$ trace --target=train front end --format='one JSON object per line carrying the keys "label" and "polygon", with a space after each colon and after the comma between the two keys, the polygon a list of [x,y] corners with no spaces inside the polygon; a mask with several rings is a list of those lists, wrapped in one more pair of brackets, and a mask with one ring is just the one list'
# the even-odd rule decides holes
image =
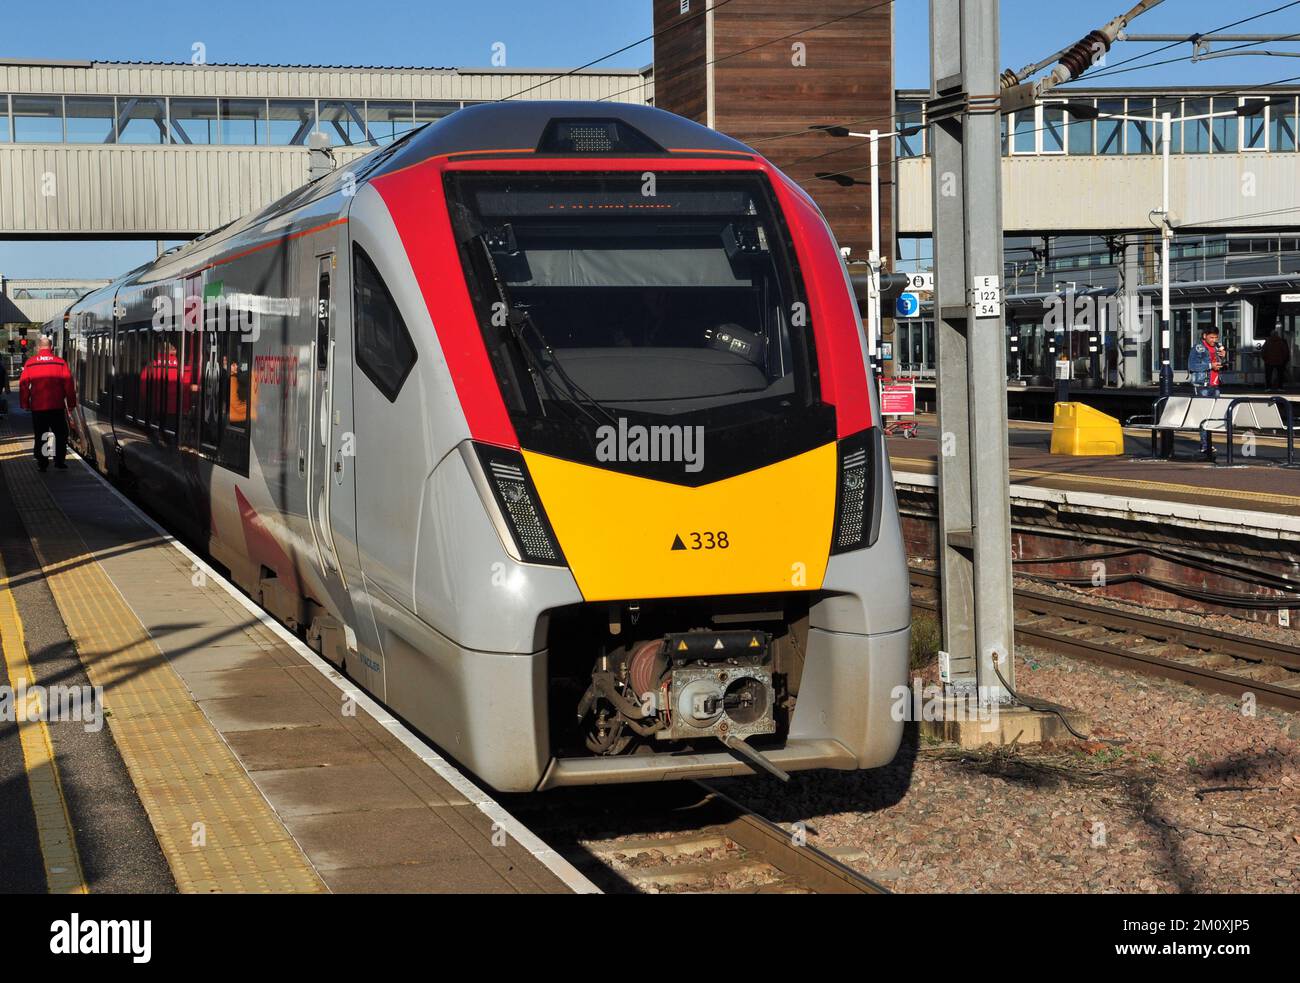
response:
{"label": "train front end", "polygon": [[[895,689],[906,682],[910,605],[903,549],[857,310],[834,239],[816,206],[799,187],[749,149],[656,110],[569,116],[553,109],[531,150],[451,157],[438,166],[450,232],[492,391],[459,394],[472,430],[460,456],[508,558],[501,583],[568,571],[578,596],[566,604],[523,589],[503,605],[536,605],[533,649],[545,666],[532,675],[536,740],[546,743],[537,787],[827,767],[874,768],[891,760],[902,736]],[[654,117],[702,132],[686,147],[667,145]],[[513,710],[499,693],[480,709],[507,715]]]}

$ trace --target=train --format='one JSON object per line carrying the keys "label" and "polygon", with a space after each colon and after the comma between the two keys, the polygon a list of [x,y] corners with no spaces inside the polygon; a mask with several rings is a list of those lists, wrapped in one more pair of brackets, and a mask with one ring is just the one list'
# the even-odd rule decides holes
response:
{"label": "train", "polygon": [[77,452],[203,552],[262,607],[459,764],[498,792],[533,792],[562,786],[884,766],[896,755],[904,725],[895,694],[907,682],[911,606],[904,549],[866,340],[844,260],[825,218],[807,193],[750,146],[652,106],[520,100],[467,107],[309,182],[266,207],[172,250],[76,301],[52,328],[81,394],[69,428]]}

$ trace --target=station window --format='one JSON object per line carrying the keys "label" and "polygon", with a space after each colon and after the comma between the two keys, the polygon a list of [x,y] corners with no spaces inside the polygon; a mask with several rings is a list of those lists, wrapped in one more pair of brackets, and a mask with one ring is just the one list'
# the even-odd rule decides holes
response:
{"label": "station window", "polygon": [[[897,123],[899,130],[921,125],[923,120],[923,101],[914,99],[898,100],[897,107]],[[896,139],[896,155],[901,158],[907,158],[921,156],[925,153],[925,131],[921,130],[913,134],[907,135],[900,134]]]}
{"label": "station window", "polygon": [[258,145],[267,143],[267,104],[265,100],[241,99],[221,99],[220,103],[221,121],[221,143],[229,145]]}
{"label": "station window", "polygon": [[6,143],[10,141],[9,98],[7,94],[0,94],[0,143]]}
{"label": "station window", "polygon": [[1296,136],[1297,129],[1296,118],[1296,101],[1293,97],[1287,105],[1270,107],[1270,147],[1275,152],[1288,152],[1296,150],[1297,143]]}
{"label": "station window", "polygon": [[68,96],[66,100],[66,138],[69,143],[112,143],[116,140],[114,99],[110,97]]}
{"label": "station window", "polygon": [[166,100],[162,97],[118,97],[117,106],[119,142],[130,144],[167,144],[167,119]]}
{"label": "station window", "polygon": [[[1097,152],[1102,155],[1116,155],[1124,153],[1123,140],[1123,121],[1103,117],[1096,120],[1096,132]],[[1110,115],[1124,115],[1125,105],[1123,98],[1116,100],[1098,100],[1099,113]]]}
{"label": "station window", "polygon": [[219,143],[218,118],[218,101],[214,98],[174,98],[170,100],[172,143],[205,145]]}
{"label": "station window", "polygon": [[[1181,120],[1182,113],[1181,100],[1177,99],[1157,100],[1155,110],[1155,116],[1160,117],[1166,111],[1171,114],[1170,131],[1170,153],[1179,154],[1183,152],[1182,141],[1184,124]],[[1155,152],[1159,154],[1162,150],[1159,142],[1162,137],[1163,129],[1163,123],[1154,124]]]}
{"label": "station window", "polygon": [[1149,98],[1143,99],[1129,99],[1127,105],[1127,115],[1147,118],[1143,120],[1131,120],[1127,122],[1126,152],[1130,154],[1151,154],[1155,148],[1155,141],[1153,137],[1153,124],[1147,120],[1152,119],[1153,101]]}
{"label": "station window", "polygon": [[1212,153],[1234,153],[1238,151],[1238,118],[1235,114],[1238,104],[1235,98],[1215,98],[1212,102],[1214,114],[1230,111],[1235,115],[1227,116],[1216,116],[1212,121]]}
{"label": "station window", "polygon": [[1268,110],[1265,97],[1247,97],[1240,100],[1241,109],[1252,111],[1241,117],[1241,140],[1240,149],[1244,151],[1262,151],[1267,149],[1267,136]]}
{"label": "station window", "polygon": [[414,128],[413,108],[411,102],[389,102],[371,101],[366,104],[366,116],[367,126],[370,136],[382,146],[388,143]]}
{"label": "station window", "polygon": [[1041,106],[1041,152],[1047,154],[1055,154],[1064,153],[1066,148],[1066,112],[1062,105],[1049,103]]}
{"label": "station window", "polygon": [[364,106],[362,101],[322,100],[319,106],[320,130],[329,134],[337,145],[349,146],[367,143],[363,112]]}
{"label": "station window", "polygon": [[900,272],[919,272],[931,270],[933,266],[933,246],[932,237],[928,236],[898,236],[897,251],[898,257],[895,268]]}
{"label": "station window", "polygon": [[1172,310],[1172,328],[1171,349],[1170,353],[1171,363],[1175,369],[1185,369],[1192,344],[1192,311],[1185,308]]}
{"label": "station window", "polygon": [[1222,305],[1219,309],[1219,326],[1222,343],[1231,351],[1236,352],[1240,346],[1240,304],[1236,300]]}
{"label": "station window", "polygon": [[[1189,119],[1184,123],[1183,144],[1184,152],[1201,154],[1210,152],[1210,141],[1211,121],[1207,117],[1198,119]],[[1211,112],[1210,99],[1189,99],[1184,101],[1184,116],[1191,117],[1206,116]]]}
{"label": "station window", "polygon": [[14,138],[16,142],[56,143],[64,141],[62,96],[13,95],[12,100],[13,110]]}
{"label": "station window", "polygon": [[356,335],[356,363],[390,403],[395,401],[406,378],[416,362],[417,354],[410,336],[398,309],[373,263],[361,247],[353,245],[354,285],[354,319]]}
{"label": "station window", "polygon": [[[1093,130],[1093,121],[1089,119],[1079,119],[1071,117],[1068,126],[1068,153],[1073,154],[1090,155],[1094,153]],[[1093,105],[1093,100],[1078,100],[1085,105]]]}
{"label": "station window", "polygon": [[1015,113],[1012,125],[1012,149],[1014,154],[1032,154],[1036,152],[1036,139],[1037,129],[1034,110],[1023,110]]}
{"label": "station window", "polygon": [[314,100],[269,100],[269,142],[274,145],[292,145],[303,146],[307,145],[310,133],[316,128],[316,109]]}

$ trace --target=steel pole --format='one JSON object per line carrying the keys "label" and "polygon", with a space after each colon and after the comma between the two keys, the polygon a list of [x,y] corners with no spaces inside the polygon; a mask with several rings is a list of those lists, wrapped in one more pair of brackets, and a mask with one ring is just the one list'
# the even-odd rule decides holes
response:
{"label": "steel pole", "polygon": [[869,257],[870,274],[875,301],[871,308],[868,350],[877,378],[883,373],[879,358],[882,320],[883,315],[882,308],[883,302],[881,288],[879,152],[878,148],[879,131],[874,129],[869,132],[870,152],[871,226],[871,247]]}
{"label": "steel pole", "polygon": [[1004,309],[1001,303],[1002,247],[1000,108],[998,74],[999,0],[931,0],[931,84],[930,103],[938,383],[940,544],[939,549],[943,638],[949,661],[949,682],[952,689],[968,692],[977,686],[981,702],[1006,703],[1011,697],[998,680],[996,667],[1014,688],[1012,580],[1011,571]]}
{"label": "steel pole", "polygon": [[[1162,300],[1161,323],[1161,361],[1159,379],[1159,392],[1162,397],[1172,396],[1173,378],[1171,362],[1171,334],[1169,244],[1171,236],[1169,190],[1171,126],[1171,113],[1163,112],[1161,120],[1162,165],[1161,275],[1162,279],[1161,296]],[[1161,453],[1166,456],[1172,455],[1172,433],[1161,433]]]}

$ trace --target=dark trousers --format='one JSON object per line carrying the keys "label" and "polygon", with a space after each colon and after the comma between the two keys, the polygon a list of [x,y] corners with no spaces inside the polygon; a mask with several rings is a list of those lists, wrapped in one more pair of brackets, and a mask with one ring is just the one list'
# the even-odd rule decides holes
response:
{"label": "dark trousers", "polygon": [[[1217,386],[1194,386],[1195,395],[1202,397],[1218,397],[1221,389]],[[1209,432],[1201,429],[1200,436],[1200,449],[1203,454],[1207,454],[1212,452],[1212,438]]]}
{"label": "dark trousers", "polygon": [[1266,389],[1280,389],[1284,387],[1286,376],[1286,364],[1272,365],[1265,365]]}
{"label": "dark trousers", "polygon": [[54,459],[59,465],[65,462],[68,431],[65,410],[60,408],[55,410],[32,411],[31,415],[33,424],[34,440],[34,455],[41,470],[45,469],[49,463],[43,434],[50,432],[54,434]]}

